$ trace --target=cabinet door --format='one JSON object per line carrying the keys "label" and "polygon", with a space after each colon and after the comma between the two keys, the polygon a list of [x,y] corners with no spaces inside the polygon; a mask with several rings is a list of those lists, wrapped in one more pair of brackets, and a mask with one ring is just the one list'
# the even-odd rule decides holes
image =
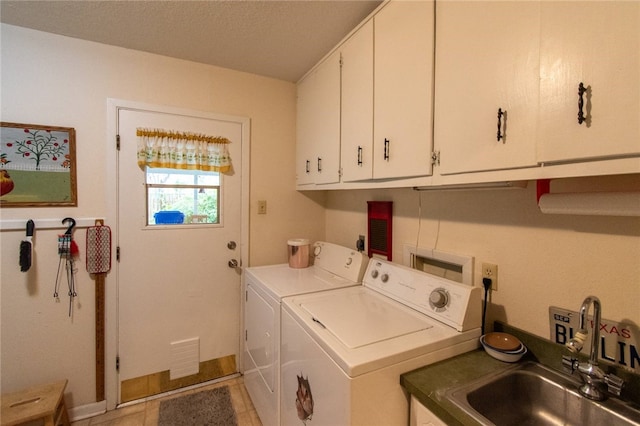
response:
{"label": "cabinet door", "polygon": [[339,179],[340,147],[340,56],[339,52],[335,52],[308,75],[298,84],[297,127],[297,168],[297,184],[313,183],[317,184],[330,183],[337,183]]}
{"label": "cabinet door", "polygon": [[424,406],[420,402],[416,397],[412,395],[410,403],[410,426],[446,426],[446,423],[444,422],[433,413]]}
{"label": "cabinet door", "polygon": [[307,78],[299,82],[297,86],[297,99],[296,146],[296,185],[304,185],[313,183],[314,176],[311,172],[312,144],[311,136],[314,131],[313,114],[312,112],[314,103],[312,98],[313,94],[314,77],[310,74]]}
{"label": "cabinet door", "polygon": [[374,178],[394,178],[431,175],[432,130],[433,61],[434,37],[434,3],[430,1],[391,1],[374,16],[374,34],[375,39],[374,56]]}
{"label": "cabinet door", "polygon": [[[542,8],[540,97],[541,95],[539,161],[546,162],[604,158],[640,154],[640,1],[584,1],[580,2],[543,2]],[[583,110],[585,121],[578,124],[579,102],[578,90],[581,82],[587,89],[583,96]]]}
{"label": "cabinet door", "polygon": [[373,92],[373,20],[370,20],[345,42],[341,48],[342,60],[342,94],[341,153],[342,181],[346,182],[373,179]]}
{"label": "cabinet door", "polygon": [[535,166],[538,97],[540,4],[536,2],[445,2],[436,3],[436,79],[434,136],[436,147],[440,152],[440,174],[448,174],[505,169]]}

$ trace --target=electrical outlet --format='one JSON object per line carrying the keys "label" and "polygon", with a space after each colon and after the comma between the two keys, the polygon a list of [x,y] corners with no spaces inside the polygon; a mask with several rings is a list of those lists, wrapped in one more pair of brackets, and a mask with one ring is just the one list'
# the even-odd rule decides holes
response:
{"label": "electrical outlet", "polygon": [[258,214],[266,214],[267,212],[267,201],[265,200],[258,200]]}
{"label": "electrical outlet", "polygon": [[482,263],[482,278],[488,278],[492,280],[491,289],[493,291],[498,291],[498,266],[495,264],[486,263]]}

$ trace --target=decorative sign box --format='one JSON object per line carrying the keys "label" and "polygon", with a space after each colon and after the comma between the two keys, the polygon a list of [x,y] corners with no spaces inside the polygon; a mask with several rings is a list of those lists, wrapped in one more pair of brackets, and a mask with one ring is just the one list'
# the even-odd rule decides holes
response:
{"label": "decorative sign box", "polygon": [[[637,343],[640,338],[640,328],[632,324],[620,323],[604,319],[602,318],[599,326],[600,334],[600,342],[599,359],[619,365],[635,373],[640,373],[640,348]],[[550,338],[553,342],[564,345],[570,340],[579,329],[579,312],[553,307],[549,307]],[[590,354],[591,340],[591,335],[593,328],[592,316],[588,316],[589,320],[587,326],[589,335],[585,341],[584,347],[581,352],[586,355]]]}

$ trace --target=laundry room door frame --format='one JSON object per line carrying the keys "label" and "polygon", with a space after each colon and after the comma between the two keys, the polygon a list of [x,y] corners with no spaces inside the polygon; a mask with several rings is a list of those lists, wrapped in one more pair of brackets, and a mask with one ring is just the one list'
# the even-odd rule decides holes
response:
{"label": "laundry room door frame", "polygon": [[[241,182],[242,193],[241,198],[241,218],[239,247],[241,264],[247,265],[249,261],[249,181],[250,159],[250,119],[246,117],[235,116],[171,107],[118,99],[108,98],[107,105],[106,171],[106,175],[115,177],[106,181],[106,225],[117,226],[118,222],[118,183],[116,178],[118,174],[118,152],[116,148],[119,110],[126,109],[155,112],[208,119],[229,121],[239,123],[242,129]],[[117,407],[119,380],[116,365],[118,345],[118,294],[117,275],[113,273],[116,268],[112,268],[106,279],[105,294],[105,385],[106,410],[111,410]],[[243,314],[241,310],[240,314],[239,347],[239,354],[238,365],[242,365],[242,346]],[[115,265],[116,260],[115,255],[116,249],[115,242],[112,251],[112,264]],[[239,285],[238,292],[242,292],[242,285]],[[114,229],[112,234],[117,235],[118,230]]]}

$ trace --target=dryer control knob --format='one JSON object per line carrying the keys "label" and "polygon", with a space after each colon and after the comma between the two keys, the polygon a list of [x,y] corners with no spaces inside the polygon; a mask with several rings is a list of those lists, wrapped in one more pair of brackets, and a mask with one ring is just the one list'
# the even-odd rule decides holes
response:
{"label": "dryer control knob", "polygon": [[431,305],[437,308],[444,308],[448,303],[448,294],[444,289],[440,288],[431,292],[429,299]]}
{"label": "dryer control knob", "polygon": [[320,245],[316,245],[314,248],[314,255],[317,256],[321,253],[322,249],[322,248]]}
{"label": "dryer control knob", "polygon": [[347,258],[346,263],[347,266],[352,264],[353,260],[352,258]]}
{"label": "dryer control knob", "polygon": [[381,276],[381,281],[384,283],[386,283],[389,279],[388,273],[387,275],[386,273]]}
{"label": "dryer control knob", "polygon": [[371,271],[371,275],[374,279],[378,277],[379,273],[377,269],[376,271],[375,269]]}

